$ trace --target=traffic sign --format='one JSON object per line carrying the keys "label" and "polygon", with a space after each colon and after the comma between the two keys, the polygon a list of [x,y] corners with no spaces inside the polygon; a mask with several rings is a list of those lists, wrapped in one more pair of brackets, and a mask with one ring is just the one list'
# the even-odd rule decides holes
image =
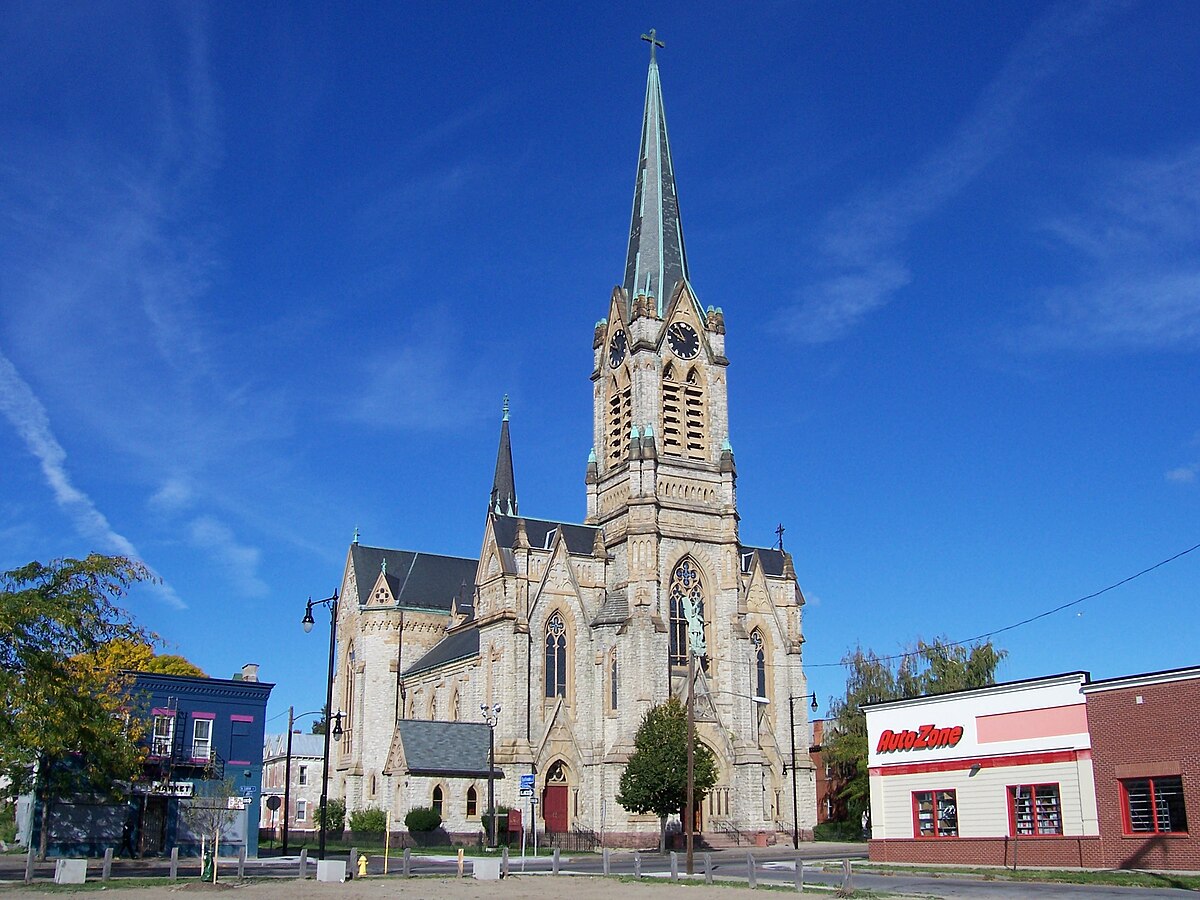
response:
{"label": "traffic sign", "polygon": [[527,790],[532,791],[535,784],[535,774],[522,774],[520,777],[520,788],[523,792]]}

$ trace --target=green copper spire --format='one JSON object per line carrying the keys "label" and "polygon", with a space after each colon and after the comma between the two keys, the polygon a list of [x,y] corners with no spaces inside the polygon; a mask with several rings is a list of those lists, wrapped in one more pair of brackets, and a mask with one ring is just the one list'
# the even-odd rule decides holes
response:
{"label": "green copper spire", "polygon": [[651,50],[637,174],[624,282],[624,286],[631,299],[637,292],[656,296],[660,316],[678,281],[689,279],[687,263],[656,55],[656,49],[665,45],[657,39],[656,31],[652,29],[641,37],[650,43]]}

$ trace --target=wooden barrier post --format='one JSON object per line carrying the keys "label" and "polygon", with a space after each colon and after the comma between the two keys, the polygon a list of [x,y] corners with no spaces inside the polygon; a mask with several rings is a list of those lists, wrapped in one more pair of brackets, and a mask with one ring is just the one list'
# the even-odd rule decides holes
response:
{"label": "wooden barrier post", "polygon": [[557,875],[559,874],[560,860],[560,851],[557,847],[553,849],[552,860],[552,874]]}
{"label": "wooden barrier post", "polygon": [[172,847],[170,861],[169,878],[171,882],[175,882],[178,877],[179,848],[177,847]]}
{"label": "wooden barrier post", "polygon": [[641,868],[641,858],[640,853],[636,852],[634,854],[634,877],[639,879],[642,877]]}
{"label": "wooden barrier post", "polygon": [[402,875],[407,878],[411,876],[411,848],[405,847],[403,851],[402,860]]}
{"label": "wooden barrier post", "polygon": [[299,860],[299,867],[298,878],[302,880],[306,878],[307,868],[307,855],[308,857],[307,848],[301,850]]}
{"label": "wooden barrier post", "polygon": [[712,856],[710,852],[705,852],[702,857],[703,861],[704,874],[705,878],[705,883],[709,885],[713,884],[712,863]]}
{"label": "wooden barrier post", "polygon": [[603,876],[610,876],[610,852],[609,848],[602,848],[602,858]]}
{"label": "wooden barrier post", "polygon": [[102,869],[102,882],[108,882],[110,878],[113,858],[113,852],[112,848],[106,848],[104,853]]}
{"label": "wooden barrier post", "polygon": [[757,885],[755,859],[753,853],[747,851],[747,864],[748,886],[751,889],[756,889]]}
{"label": "wooden barrier post", "polygon": [[804,859],[797,857],[795,865],[795,874],[794,872],[795,887],[797,892],[804,892]]}
{"label": "wooden barrier post", "polygon": [[670,861],[670,880],[674,882],[678,882],[678,853],[672,850],[669,855]]}

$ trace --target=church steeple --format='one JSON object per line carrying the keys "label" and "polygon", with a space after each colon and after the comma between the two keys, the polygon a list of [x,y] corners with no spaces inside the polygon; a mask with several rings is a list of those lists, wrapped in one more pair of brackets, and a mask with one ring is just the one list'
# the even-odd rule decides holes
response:
{"label": "church steeple", "polygon": [[489,506],[489,511],[498,515],[517,516],[517,502],[509,430],[509,407],[507,394],[503,402],[503,413],[497,459],[493,484]]}
{"label": "church steeple", "polygon": [[631,300],[640,293],[656,297],[660,316],[679,280],[688,280],[688,270],[656,56],[656,48],[664,46],[652,28],[642,39],[650,42],[651,49],[639,159],[630,231],[624,286]]}

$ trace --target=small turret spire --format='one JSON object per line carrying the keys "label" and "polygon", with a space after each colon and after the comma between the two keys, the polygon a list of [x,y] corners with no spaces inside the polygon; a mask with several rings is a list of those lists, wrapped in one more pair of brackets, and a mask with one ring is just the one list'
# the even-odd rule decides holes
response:
{"label": "small turret spire", "polygon": [[660,316],[678,282],[689,278],[672,161],[670,151],[655,49],[666,46],[657,39],[656,29],[652,29],[641,37],[650,43],[651,50],[637,175],[624,282],[631,303],[636,293],[641,292],[656,297]]}
{"label": "small turret spire", "polygon": [[503,401],[503,412],[499,445],[493,485],[489,505],[489,512],[499,515],[516,516],[518,511],[509,429],[509,400],[506,394]]}

